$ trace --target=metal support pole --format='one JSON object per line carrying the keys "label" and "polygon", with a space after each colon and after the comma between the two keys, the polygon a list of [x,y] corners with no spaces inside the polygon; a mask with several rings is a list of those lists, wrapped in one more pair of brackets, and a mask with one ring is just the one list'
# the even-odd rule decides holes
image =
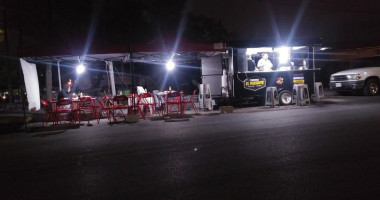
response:
{"label": "metal support pole", "polygon": [[234,53],[233,53],[234,51],[232,47],[230,50],[231,51],[230,62],[230,71],[229,69],[230,77],[229,75],[231,83],[230,85],[231,87],[230,89],[232,93],[232,97],[235,97],[234,81],[234,66],[235,68],[234,61]]}
{"label": "metal support pole", "polygon": [[47,100],[51,98],[52,98],[52,63],[51,65],[50,63],[46,65],[46,69],[45,74],[46,74],[45,78],[46,82],[45,89],[46,87],[46,98]]}
{"label": "metal support pole", "polygon": [[61,77],[60,68],[60,61],[57,61],[57,65],[58,77],[59,87],[59,91],[63,90],[62,89]]}
{"label": "metal support pole", "polygon": [[[313,59],[313,83],[314,91],[315,89],[315,87],[314,88],[315,83],[315,46],[312,47],[313,51],[313,55],[312,53]],[[315,90],[314,92],[315,94]]]}
{"label": "metal support pole", "polygon": [[109,67],[109,71],[111,86],[112,96],[115,96],[116,94],[115,82],[114,75],[113,62],[111,61],[107,61],[109,62],[108,69]]}
{"label": "metal support pole", "polygon": [[135,103],[135,89],[134,72],[133,55],[132,49],[132,45],[130,43],[129,47],[130,57],[130,72],[132,79],[132,86],[131,90],[132,94],[132,105],[134,113],[135,114],[136,114]]}

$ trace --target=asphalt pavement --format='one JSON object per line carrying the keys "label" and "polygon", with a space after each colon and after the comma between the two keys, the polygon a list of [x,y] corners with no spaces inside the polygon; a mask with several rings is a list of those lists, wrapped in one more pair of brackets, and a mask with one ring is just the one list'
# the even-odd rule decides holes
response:
{"label": "asphalt pavement", "polygon": [[25,133],[0,134],[0,199],[377,199],[380,194],[380,96],[373,97],[355,96],[336,96],[332,94],[321,102],[308,106],[299,107],[295,106],[272,108],[260,107],[235,109],[233,114],[219,114],[215,112],[193,117],[186,121],[173,122],[142,120],[133,124],[118,124],[108,125],[105,119],[101,123],[49,134]]}

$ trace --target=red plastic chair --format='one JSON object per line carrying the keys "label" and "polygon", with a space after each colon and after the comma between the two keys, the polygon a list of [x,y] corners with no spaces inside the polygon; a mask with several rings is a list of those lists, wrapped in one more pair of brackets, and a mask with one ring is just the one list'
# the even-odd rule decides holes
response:
{"label": "red plastic chair", "polygon": [[[191,104],[195,112],[195,114],[199,114],[199,112],[194,102],[194,97],[196,94],[197,90],[194,90],[191,97],[189,98],[191,99],[186,100],[185,98],[182,102],[183,104],[182,108],[185,109],[185,108],[187,104]],[[184,110],[182,111],[184,112]]]}
{"label": "red plastic chair", "polygon": [[138,105],[140,109],[142,108],[143,117],[144,119],[147,112],[144,111],[151,111],[152,114],[155,114],[155,109],[156,103],[152,94],[150,93],[143,93],[139,95]]}
{"label": "red plastic chair", "polygon": [[[113,112],[113,103],[111,99],[107,96],[103,96],[99,105],[100,111],[102,115],[102,116],[106,116],[107,117],[109,121],[111,121],[111,117],[113,116],[112,110]],[[99,119],[98,122],[99,124]]]}
{"label": "red plastic chair", "polygon": [[165,97],[166,114],[169,115],[172,111],[174,106],[176,106],[179,114],[183,114],[182,103],[182,94],[179,92],[170,92],[166,94]]}
{"label": "red plastic chair", "polygon": [[125,115],[123,111],[124,110],[126,109],[130,114],[131,107],[129,106],[128,105],[128,97],[124,95],[117,95],[115,96],[114,96],[112,101],[113,103],[112,108],[112,112],[111,112],[113,120],[116,121],[117,121],[115,114],[116,111],[119,110],[123,116]]}
{"label": "red plastic chair", "polygon": [[53,124],[53,125],[57,123],[56,113],[55,112],[52,104],[47,101],[43,99],[41,100],[41,104],[42,104],[45,111],[45,115],[43,124],[42,125],[42,126],[46,125],[50,122],[54,123]]}
{"label": "red plastic chair", "polygon": [[[139,114],[139,115],[142,119],[146,119],[145,118],[144,112],[143,114],[141,107],[140,109],[141,100],[140,96],[136,94],[132,95],[133,94],[129,94],[129,112],[128,110],[129,115],[133,113],[132,112]],[[134,101],[135,103],[132,102]]]}
{"label": "red plastic chair", "polygon": [[[80,100],[79,101],[75,101],[76,105],[75,107],[72,107],[72,122],[74,122],[74,124],[77,120],[80,125],[81,117],[82,115],[80,114],[86,115],[85,109],[91,109],[91,113],[92,111],[92,103],[91,98],[87,97],[82,97],[78,99]],[[90,124],[89,120],[87,118],[88,124]]]}
{"label": "red plastic chair", "polygon": [[[62,119],[66,119],[68,122],[69,118],[68,118],[71,113],[72,115],[72,101],[69,99],[65,98],[61,98],[56,104],[56,111],[55,111],[57,118],[57,122],[61,123],[62,121]],[[73,120],[70,120],[70,124],[71,122]],[[63,117],[64,115],[65,117],[65,118]],[[73,118],[73,116],[70,117]]]}
{"label": "red plastic chair", "polygon": [[90,110],[92,118],[95,119],[95,118],[97,119],[98,118],[97,113],[97,108],[95,104],[95,100],[93,100],[91,96],[84,96],[79,98],[82,103],[80,104],[80,108],[86,110]]}

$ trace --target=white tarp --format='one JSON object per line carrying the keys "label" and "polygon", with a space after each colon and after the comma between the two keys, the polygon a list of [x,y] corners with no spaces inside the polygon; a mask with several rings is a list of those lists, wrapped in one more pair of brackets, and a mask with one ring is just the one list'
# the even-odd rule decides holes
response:
{"label": "white tarp", "polygon": [[20,61],[23,72],[25,85],[26,89],[27,99],[29,104],[28,107],[29,110],[40,110],[40,95],[38,78],[36,66],[35,64],[29,63],[24,60],[20,58]]}

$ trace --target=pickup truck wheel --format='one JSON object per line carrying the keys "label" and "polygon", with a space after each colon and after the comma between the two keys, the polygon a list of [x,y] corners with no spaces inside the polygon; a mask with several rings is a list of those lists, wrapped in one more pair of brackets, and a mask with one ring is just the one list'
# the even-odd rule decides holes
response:
{"label": "pickup truck wheel", "polygon": [[280,92],[279,95],[279,101],[280,105],[291,105],[292,103],[293,96],[291,92],[287,90],[284,90]]}
{"label": "pickup truck wheel", "polygon": [[378,81],[374,80],[375,79],[371,79],[367,81],[364,88],[364,95],[369,96],[374,96],[378,94],[379,90],[379,85]]}

